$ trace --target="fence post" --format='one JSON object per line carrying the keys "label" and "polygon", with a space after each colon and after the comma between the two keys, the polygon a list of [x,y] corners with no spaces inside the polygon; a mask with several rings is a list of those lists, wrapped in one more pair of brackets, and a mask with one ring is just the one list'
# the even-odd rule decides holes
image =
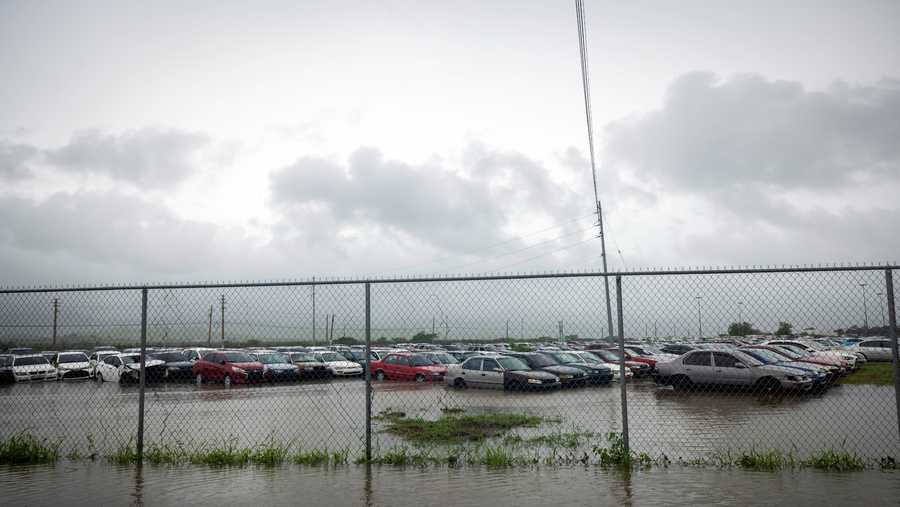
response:
{"label": "fence post", "polygon": [[147,319],[147,310],[148,290],[146,287],[141,290],[142,301],[141,302],[141,330],[140,353],[140,373],[139,396],[139,405],[137,443],[136,450],[138,463],[142,463],[144,443],[144,419],[146,376],[145,366],[146,362]]}
{"label": "fence post", "polygon": [[625,366],[624,335],[623,322],[622,299],[622,282],[621,275],[616,275],[616,282],[617,312],[619,350],[620,360],[619,364],[620,378],[620,391],[622,422],[622,428],[623,440],[626,452],[630,452],[627,404],[627,396]]}
{"label": "fence post", "polygon": [[896,332],[897,326],[894,293],[892,273],[891,269],[885,269],[886,283],[886,291],[889,321],[888,336],[891,344],[892,356],[893,375],[895,391],[895,400],[898,422],[898,438],[900,438],[900,355],[898,352],[897,333]]}
{"label": "fence post", "polygon": [[370,283],[366,281],[365,286],[365,387],[365,417],[366,421],[365,448],[365,456],[367,464],[371,462],[371,438],[372,422],[371,413],[372,397],[371,374],[370,364],[371,344],[371,319],[370,306],[371,302],[370,293]]}

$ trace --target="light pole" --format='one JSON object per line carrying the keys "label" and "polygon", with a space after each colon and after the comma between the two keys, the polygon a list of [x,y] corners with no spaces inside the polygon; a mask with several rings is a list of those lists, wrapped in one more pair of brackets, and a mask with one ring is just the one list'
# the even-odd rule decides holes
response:
{"label": "light pole", "polygon": [[862,296],[864,316],[864,328],[867,333],[868,331],[868,321],[867,312],[866,291],[867,283],[858,283],[862,291]]}
{"label": "light pole", "polygon": [[702,296],[696,296],[695,299],[697,300],[698,310],[698,339],[702,338],[702,321],[701,306],[701,302]]}
{"label": "light pole", "polygon": [[884,308],[884,303],[882,298],[885,294],[883,292],[879,292],[875,295],[879,297],[879,304],[881,315],[882,324],[882,328],[886,327],[885,321]]}
{"label": "light pole", "polygon": [[744,303],[743,301],[739,301],[737,302],[738,308],[738,324],[742,324],[743,323],[742,318],[742,307]]}

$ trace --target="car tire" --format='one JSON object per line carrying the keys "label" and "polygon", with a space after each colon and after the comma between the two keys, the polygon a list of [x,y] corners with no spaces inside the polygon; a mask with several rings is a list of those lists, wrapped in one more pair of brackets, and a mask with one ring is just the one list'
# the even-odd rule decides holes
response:
{"label": "car tire", "polygon": [[226,388],[230,388],[232,384],[232,380],[230,375],[226,374],[223,378],[223,384]]}
{"label": "car tire", "polygon": [[196,384],[199,385],[203,384],[204,380],[202,374],[198,373],[197,375],[196,373],[195,380]]}
{"label": "car tire", "polygon": [[672,378],[671,383],[675,390],[684,391],[690,390],[693,386],[693,383],[690,378],[685,375],[678,375]]}
{"label": "car tire", "polygon": [[756,391],[764,393],[772,393],[776,392],[781,389],[781,383],[777,379],[770,377],[765,377],[756,382]]}
{"label": "car tire", "polygon": [[525,386],[522,383],[513,381],[515,382],[511,382],[507,383],[505,387],[507,391],[515,391],[519,392],[523,391]]}
{"label": "car tire", "polygon": [[460,389],[464,389],[468,386],[467,385],[464,379],[460,378],[456,378],[454,382],[453,386]]}
{"label": "car tire", "polygon": [[421,383],[425,381],[425,379],[424,375],[420,374],[416,374],[414,379],[416,383]]}
{"label": "car tire", "polygon": [[867,356],[863,353],[858,353],[864,361],[868,362],[869,360]]}
{"label": "car tire", "polygon": [[380,370],[379,370],[375,372],[375,377],[377,381],[384,381],[386,377],[384,372]]}

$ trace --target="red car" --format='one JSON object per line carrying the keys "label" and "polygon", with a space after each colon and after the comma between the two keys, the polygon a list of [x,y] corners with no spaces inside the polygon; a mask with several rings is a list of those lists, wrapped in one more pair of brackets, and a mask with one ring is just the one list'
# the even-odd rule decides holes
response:
{"label": "red car", "polygon": [[249,383],[262,381],[264,368],[262,363],[256,361],[248,354],[242,351],[212,351],[207,353],[192,366],[192,372],[198,384],[208,381],[222,381],[227,387],[234,383]]}
{"label": "red car", "polygon": [[386,355],[382,360],[371,362],[371,370],[376,380],[413,380],[417,382],[432,381],[442,381],[447,372],[447,368],[440,364],[436,364],[429,358],[421,354],[405,353],[393,353]]}

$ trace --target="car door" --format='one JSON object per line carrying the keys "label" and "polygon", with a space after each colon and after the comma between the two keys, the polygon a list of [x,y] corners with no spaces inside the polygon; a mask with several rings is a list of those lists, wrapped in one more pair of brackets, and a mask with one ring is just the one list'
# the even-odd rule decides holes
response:
{"label": "car door", "polygon": [[396,356],[396,363],[393,365],[396,378],[399,380],[409,380],[414,378],[414,375],[412,367],[410,363],[410,358],[406,356]]}
{"label": "car door", "polygon": [[713,383],[715,376],[713,371],[712,358],[712,353],[709,351],[697,351],[687,354],[682,361],[683,370],[693,383],[698,384],[708,384]]}
{"label": "car door", "polygon": [[472,358],[465,361],[461,367],[460,376],[469,386],[477,387],[481,385],[481,372],[482,358]]}
{"label": "car door", "polygon": [[892,352],[889,340],[879,340],[877,343],[877,347],[875,348],[878,360],[883,361],[892,361]]}
{"label": "car door", "polygon": [[484,358],[482,364],[479,378],[482,385],[486,387],[503,387],[503,371],[498,362],[492,358]]}
{"label": "car door", "polygon": [[751,373],[749,369],[737,358],[731,354],[724,352],[715,351],[712,353],[714,366],[713,370],[714,376],[713,383],[725,385],[744,386],[752,384]]}
{"label": "car door", "polygon": [[120,375],[123,364],[120,358],[116,356],[110,356],[98,363],[98,369],[100,369],[104,381],[115,382],[119,382],[121,377]]}

